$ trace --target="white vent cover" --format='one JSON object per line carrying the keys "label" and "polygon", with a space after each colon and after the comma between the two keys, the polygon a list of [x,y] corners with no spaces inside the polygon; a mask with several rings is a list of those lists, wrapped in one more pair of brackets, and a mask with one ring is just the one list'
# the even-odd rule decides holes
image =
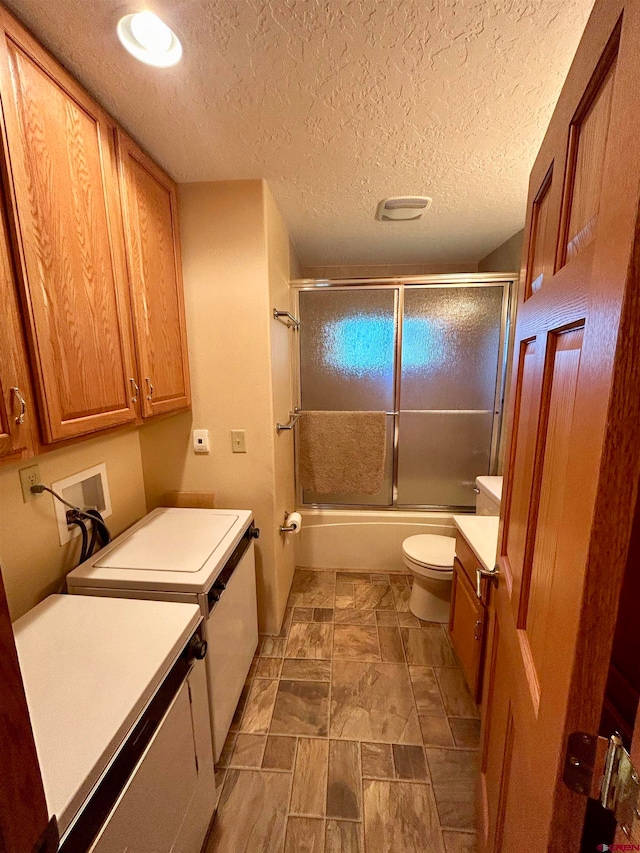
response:
{"label": "white vent cover", "polygon": [[432,198],[424,196],[400,196],[384,199],[379,204],[376,213],[376,219],[383,221],[412,221],[419,220],[431,205]]}

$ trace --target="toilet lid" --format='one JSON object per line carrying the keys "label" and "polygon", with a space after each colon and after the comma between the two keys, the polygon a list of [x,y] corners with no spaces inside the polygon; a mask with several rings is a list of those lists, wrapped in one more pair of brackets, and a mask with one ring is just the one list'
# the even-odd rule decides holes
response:
{"label": "toilet lid", "polygon": [[446,570],[452,570],[455,552],[455,538],[431,534],[421,534],[407,538],[403,543],[403,551],[410,560],[425,566],[442,568]]}

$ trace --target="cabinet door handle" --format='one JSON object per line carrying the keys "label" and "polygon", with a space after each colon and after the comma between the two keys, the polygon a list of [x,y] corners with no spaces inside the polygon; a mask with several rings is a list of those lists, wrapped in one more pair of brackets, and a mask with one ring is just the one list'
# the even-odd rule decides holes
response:
{"label": "cabinet door handle", "polygon": [[492,570],[488,570],[480,568],[476,568],[476,592],[478,600],[482,600],[482,578],[488,578],[493,585],[497,587],[500,573],[498,566],[496,565]]}
{"label": "cabinet door handle", "polygon": [[146,381],[148,389],[147,400],[150,401],[152,400],[154,392],[154,387],[150,379],[150,377],[146,377]]}
{"label": "cabinet door handle", "polygon": [[26,410],[27,406],[26,401],[24,397],[17,386],[10,387],[10,389],[17,399],[20,405],[20,411],[19,415],[15,418],[15,422],[17,425],[21,425],[25,423]]}
{"label": "cabinet door handle", "polygon": [[482,623],[480,619],[475,623],[473,635],[474,636],[474,640],[479,641],[481,636],[481,627]]}
{"label": "cabinet door handle", "polygon": [[132,376],[129,380],[132,387],[133,394],[131,398],[133,403],[137,403],[138,401],[139,387],[134,378]]}

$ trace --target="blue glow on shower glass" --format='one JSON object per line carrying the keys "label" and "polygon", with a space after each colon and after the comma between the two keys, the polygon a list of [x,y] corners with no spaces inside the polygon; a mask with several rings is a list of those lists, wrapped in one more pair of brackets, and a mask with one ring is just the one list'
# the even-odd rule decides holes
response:
{"label": "blue glow on shower glass", "polygon": [[394,325],[392,317],[370,315],[345,317],[327,325],[324,340],[324,353],[325,361],[338,371],[361,377],[385,374],[390,370],[394,343]]}
{"label": "blue glow on shower glass", "polygon": [[403,328],[402,355],[402,366],[403,372],[425,371],[441,367],[445,359],[445,347],[446,343],[444,331],[441,327],[428,318],[424,317],[405,317]]}

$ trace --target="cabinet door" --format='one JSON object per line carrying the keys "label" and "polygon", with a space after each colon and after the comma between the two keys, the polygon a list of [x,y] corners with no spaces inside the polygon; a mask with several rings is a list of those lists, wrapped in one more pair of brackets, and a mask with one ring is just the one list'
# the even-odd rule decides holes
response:
{"label": "cabinet door", "polygon": [[122,132],[118,131],[118,154],[127,256],[140,382],[141,409],[143,418],[180,409],[190,406],[190,392],[182,276],[177,211],[177,198],[175,183]]}
{"label": "cabinet door", "polygon": [[0,460],[12,461],[32,455],[36,438],[35,414],[31,392],[22,327],[17,298],[15,277],[6,222],[6,216],[2,195],[0,194],[0,406]]}
{"label": "cabinet door", "polygon": [[450,622],[450,633],[453,645],[460,661],[461,667],[474,700],[479,703],[481,692],[481,675],[485,609],[477,597],[457,557],[454,563],[454,576]]}
{"label": "cabinet door", "polygon": [[0,40],[0,90],[6,125],[6,152],[16,239],[15,243],[34,373],[40,403],[43,438],[48,443],[131,422],[137,418],[129,393],[133,362],[124,255],[111,120],[5,11],[1,12],[5,31]]}

